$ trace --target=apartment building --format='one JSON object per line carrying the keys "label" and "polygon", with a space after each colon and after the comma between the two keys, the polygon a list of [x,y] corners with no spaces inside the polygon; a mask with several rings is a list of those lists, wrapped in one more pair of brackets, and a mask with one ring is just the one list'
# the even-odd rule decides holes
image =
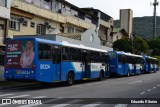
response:
{"label": "apartment building", "polygon": [[75,6],[68,2],[64,0],[11,0],[11,19],[9,23],[8,37],[13,37],[13,35],[33,35],[38,34],[42,35],[47,34],[52,34],[52,32],[56,29],[63,33],[80,33],[85,31],[90,28],[96,29],[98,21],[98,17],[92,15]]}
{"label": "apartment building", "polygon": [[2,46],[5,41],[4,40],[4,39],[7,34],[7,26],[8,24],[7,23],[10,18],[10,0],[0,0],[0,45]]}
{"label": "apartment building", "polygon": [[0,81],[4,81],[4,49],[5,45],[4,42],[5,44],[5,40],[7,33],[7,29],[8,21],[10,18],[10,0],[0,0]]}
{"label": "apartment building", "polygon": [[127,39],[129,36],[127,32],[123,27],[123,29],[119,28],[113,28],[113,32],[111,34],[111,39],[113,43],[117,40],[122,39]]}
{"label": "apartment building", "polygon": [[97,16],[99,18],[98,20],[97,29],[99,37],[101,41],[101,45],[103,45],[111,47],[112,45],[112,39],[110,35],[113,30],[114,23],[114,19],[110,16],[103,12],[97,9],[91,8],[81,8],[84,10],[88,12],[93,15]]}

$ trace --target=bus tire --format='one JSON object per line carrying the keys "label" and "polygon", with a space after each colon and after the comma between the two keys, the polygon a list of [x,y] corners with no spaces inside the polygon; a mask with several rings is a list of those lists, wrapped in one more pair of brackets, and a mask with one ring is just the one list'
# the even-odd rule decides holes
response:
{"label": "bus tire", "polygon": [[74,74],[70,72],[67,77],[67,81],[66,82],[67,86],[72,86],[74,83]]}

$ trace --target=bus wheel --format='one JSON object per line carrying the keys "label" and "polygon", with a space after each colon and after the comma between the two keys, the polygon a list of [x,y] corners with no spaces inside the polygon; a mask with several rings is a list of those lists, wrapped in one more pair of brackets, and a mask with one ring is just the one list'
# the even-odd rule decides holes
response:
{"label": "bus wheel", "polygon": [[67,77],[67,86],[72,86],[74,82],[74,77],[73,73],[69,73]]}
{"label": "bus wheel", "polygon": [[98,81],[101,81],[103,79],[103,75],[101,71],[99,75]]}

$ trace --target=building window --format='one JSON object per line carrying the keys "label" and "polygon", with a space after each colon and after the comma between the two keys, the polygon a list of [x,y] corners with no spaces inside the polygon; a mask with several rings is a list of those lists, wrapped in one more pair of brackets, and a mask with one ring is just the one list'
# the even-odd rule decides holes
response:
{"label": "building window", "polygon": [[41,5],[43,7],[50,10],[51,8],[51,0],[44,0]]}
{"label": "building window", "polygon": [[117,40],[119,39],[118,36],[116,36]]}
{"label": "building window", "polygon": [[38,24],[37,27],[36,33],[42,35],[46,34],[45,33],[45,26],[41,24]]}
{"label": "building window", "polygon": [[30,27],[34,27],[33,28],[35,27],[35,23],[33,22],[31,22]]}
{"label": "building window", "polygon": [[4,30],[4,24],[0,24],[0,29],[3,30]]}
{"label": "building window", "polygon": [[6,2],[7,4],[6,0],[0,0],[0,6],[6,7]]}
{"label": "building window", "polygon": [[68,33],[74,33],[74,27],[68,26]]}
{"label": "building window", "polygon": [[15,18],[11,17],[11,19],[9,23],[9,27],[14,30],[20,30],[20,24],[18,20],[18,18]]}
{"label": "building window", "polygon": [[23,21],[22,25],[25,26],[29,25],[28,24],[28,21]]}
{"label": "building window", "polygon": [[26,2],[31,3],[33,3],[33,0],[26,0]]}

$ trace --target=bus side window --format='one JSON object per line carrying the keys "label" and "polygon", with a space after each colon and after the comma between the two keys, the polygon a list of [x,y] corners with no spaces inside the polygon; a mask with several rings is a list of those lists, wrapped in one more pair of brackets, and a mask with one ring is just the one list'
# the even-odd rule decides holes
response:
{"label": "bus side window", "polygon": [[45,60],[47,60],[51,59],[51,46],[47,44],[40,44],[38,45],[39,49],[38,48],[39,52],[39,57],[38,55],[39,59]]}
{"label": "bus side window", "polygon": [[69,60],[69,48],[67,47],[63,47],[62,50],[62,60],[67,61],[65,60]]}

